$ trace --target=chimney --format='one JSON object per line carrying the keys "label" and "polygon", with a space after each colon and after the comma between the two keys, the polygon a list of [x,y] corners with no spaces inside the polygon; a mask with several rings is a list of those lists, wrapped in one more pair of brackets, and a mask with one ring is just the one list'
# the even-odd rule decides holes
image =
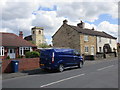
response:
{"label": "chimney", "polygon": [[63,22],[63,24],[67,24],[68,20],[67,22],[66,18]]}
{"label": "chimney", "polygon": [[19,31],[19,37],[23,39],[23,32],[21,31]]}
{"label": "chimney", "polygon": [[92,30],[95,30],[93,26]]}
{"label": "chimney", "polygon": [[81,28],[84,28],[85,24],[85,23],[81,21],[81,23],[78,23],[77,26]]}

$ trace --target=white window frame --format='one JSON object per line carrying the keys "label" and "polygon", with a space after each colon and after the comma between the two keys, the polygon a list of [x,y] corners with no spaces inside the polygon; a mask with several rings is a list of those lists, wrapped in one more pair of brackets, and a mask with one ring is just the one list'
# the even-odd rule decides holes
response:
{"label": "white window frame", "polygon": [[110,38],[109,41],[110,45],[112,42]]}
{"label": "white window frame", "polygon": [[0,56],[4,56],[4,47],[2,46],[0,46],[0,53],[1,51]]}
{"label": "white window frame", "polygon": [[25,56],[25,54],[24,50],[30,50],[30,53],[32,51],[32,47],[19,47],[19,55],[21,56]]}
{"label": "white window frame", "polygon": [[[102,52],[102,47],[99,47],[99,52]],[[100,50],[100,48],[101,48],[101,49]]]}
{"label": "white window frame", "polygon": [[[86,46],[85,46],[84,50],[85,48],[85,53],[88,53],[89,52],[89,48],[90,47]],[[86,50],[86,48],[87,48],[87,49]]]}
{"label": "white window frame", "polygon": [[88,35],[85,35],[84,37],[84,41],[88,41]]}

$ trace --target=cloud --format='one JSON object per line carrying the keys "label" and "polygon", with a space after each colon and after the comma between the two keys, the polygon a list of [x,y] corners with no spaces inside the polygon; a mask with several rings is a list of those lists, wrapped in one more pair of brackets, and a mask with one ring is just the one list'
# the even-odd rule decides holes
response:
{"label": "cloud", "polygon": [[110,24],[108,21],[104,21],[100,23],[97,27],[97,28],[99,31],[103,31],[108,33],[116,37],[118,37],[118,25],[114,24]]}
{"label": "cloud", "polygon": [[118,25],[116,24],[111,24],[111,23],[107,21],[105,21],[101,22],[101,23],[97,25],[86,23],[85,24],[85,28],[93,29],[92,28],[92,27],[96,28],[94,29],[98,31],[103,31],[113,36],[118,38]]}
{"label": "cloud", "polygon": [[[80,21],[78,20],[88,21],[93,22],[93,21],[98,19],[99,17],[99,15],[106,13],[112,15],[114,19],[115,18],[117,17],[117,3],[115,3],[109,2],[111,3],[106,2],[102,3],[98,2],[99,3],[87,2],[75,2],[74,0],[70,0],[69,2],[64,0],[60,2],[61,1],[55,0],[56,1],[40,0],[26,0],[28,1],[20,0],[22,1],[16,0],[4,0],[0,5],[2,8],[0,11],[0,15],[2,15],[2,17],[0,20],[2,19],[2,27],[0,27],[0,32],[11,32],[17,34],[19,30],[22,30],[25,36],[29,35],[31,31],[31,27],[36,26],[44,27],[44,32],[48,43],[52,42],[51,41],[51,37],[58,29],[62,24],[62,22],[64,19],[68,19],[69,22],[68,23],[72,25],[77,25]],[[93,26],[97,29],[101,30],[105,30],[107,32],[111,33],[115,35],[116,33],[115,31],[111,31],[117,26],[111,24],[108,22],[102,22],[97,26],[96,26],[93,24],[89,25],[91,24],[87,23],[85,24],[87,28],[92,28]],[[103,24],[110,25],[111,25],[111,28],[107,29],[107,27]],[[38,8],[41,7],[41,9]],[[112,33],[113,32],[115,33]]]}
{"label": "cloud", "polygon": [[54,11],[49,11],[51,12],[47,11],[39,11],[36,16],[34,20],[32,21],[32,25],[35,26],[44,27],[44,31],[46,36],[52,35],[51,36],[55,33],[55,32],[60,26],[62,22],[64,19],[65,18],[61,17],[56,18],[56,12]]}
{"label": "cloud", "polygon": [[109,2],[110,3],[106,2],[74,2],[70,3],[62,3],[58,4],[57,12],[57,16],[59,17],[64,16],[62,17],[66,17],[73,21],[77,19],[80,19],[89,21],[93,22],[93,21],[98,19],[99,15],[104,13],[112,15],[112,17],[116,18],[118,13],[117,12],[118,9],[116,8],[118,8],[117,5],[118,7],[117,3]]}

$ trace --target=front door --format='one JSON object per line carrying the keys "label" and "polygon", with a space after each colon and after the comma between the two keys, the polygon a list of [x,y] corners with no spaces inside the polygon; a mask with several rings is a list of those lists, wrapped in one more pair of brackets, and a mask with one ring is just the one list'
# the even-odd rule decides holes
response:
{"label": "front door", "polygon": [[9,49],[8,50],[8,56],[11,58],[15,58],[15,49],[11,48]]}
{"label": "front door", "polygon": [[94,47],[92,45],[91,50],[91,55],[94,55]]}

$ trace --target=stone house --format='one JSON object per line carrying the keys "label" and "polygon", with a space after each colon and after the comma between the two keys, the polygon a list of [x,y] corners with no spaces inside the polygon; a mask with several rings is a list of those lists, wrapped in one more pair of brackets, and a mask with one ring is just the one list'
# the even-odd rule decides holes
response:
{"label": "stone house", "polygon": [[[113,40],[115,39],[116,41],[116,38],[111,36],[112,35],[107,34],[107,33],[94,30],[94,28],[90,29],[84,28],[85,23],[81,21],[81,23],[78,23],[77,26],[69,25],[67,24],[67,20],[65,20],[64,19],[63,24],[52,37],[53,46],[55,47],[59,47],[68,48],[76,49],[80,52],[81,56],[82,54],[87,55],[96,55],[97,52],[99,52],[98,47],[100,47],[98,41],[97,37],[98,38],[99,37],[106,38],[110,39],[109,38]],[[115,45],[112,44],[113,48]]]}
{"label": "stone house", "polygon": [[32,28],[31,31],[31,35],[27,36],[24,38],[25,40],[33,42],[38,48],[40,44],[46,43],[44,36],[44,31],[43,27],[36,27],[36,26]]}
{"label": "stone house", "polygon": [[0,49],[0,59],[6,59],[7,55],[8,56],[11,58],[16,58],[20,56],[25,56],[25,53],[28,51],[32,51],[37,49],[37,46],[23,39],[23,34],[21,30],[18,37],[17,35],[16,35],[12,33],[5,33],[1,32],[0,35],[0,44],[1,42]]}
{"label": "stone house", "polygon": [[81,20],[81,23],[78,23],[77,26],[69,25],[67,24],[67,20],[65,20],[64,19],[63,24],[58,30],[52,37],[53,41],[53,46],[56,47],[62,47],[66,48],[67,47],[71,48],[76,49],[81,53],[82,56],[82,54],[89,55],[95,55],[96,53],[96,36],[94,35],[90,35],[92,34],[88,32],[92,31],[94,30],[85,29],[84,26],[84,24]]}

